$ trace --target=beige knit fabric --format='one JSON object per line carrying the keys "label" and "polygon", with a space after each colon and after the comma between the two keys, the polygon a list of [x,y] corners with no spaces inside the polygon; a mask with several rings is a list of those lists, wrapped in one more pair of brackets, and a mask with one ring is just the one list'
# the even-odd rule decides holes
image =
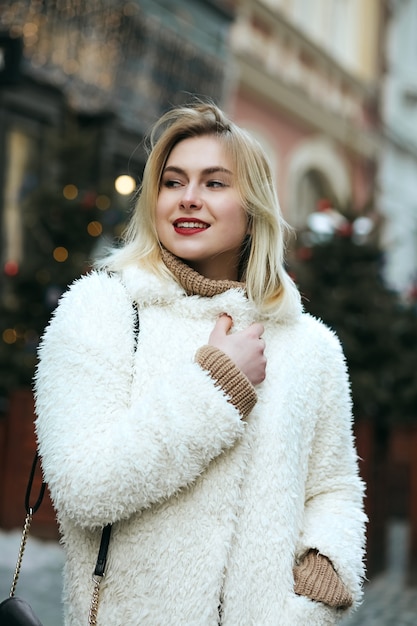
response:
{"label": "beige knit fabric", "polygon": [[299,565],[295,566],[293,572],[295,582],[294,589],[296,594],[306,596],[313,600],[322,602],[332,607],[343,609],[350,607],[353,602],[353,598],[335,571],[331,562],[326,556],[322,555],[315,550],[310,550],[305,556]]}
{"label": "beige knit fabric", "polygon": [[180,259],[164,248],[161,248],[162,259],[167,267],[173,274],[181,285],[189,295],[200,295],[206,297],[210,297],[224,292],[232,288],[238,288],[245,289],[245,284],[237,281],[227,280],[217,280],[209,279],[201,275],[190,267]]}
{"label": "beige knit fabric", "polygon": [[210,375],[225,392],[230,397],[230,402],[236,406],[243,418],[247,417],[255,405],[257,400],[257,395],[254,388],[251,384],[248,379],[229,357],[220,350],[210,345],[205,345],[198,350],[195,357],[195,361],[204,369],[209,371]]}
{"label": "beige knit fabric", "polygon": [[[221,387],[231,402],[239,411],[243,418],[247,417],[257,401],[256,391],[250,381],[226,354],[213,346],[205,345],[198,350],[195,356],[195,361],[210,374],[217,386]],[[227,280],[214,280],[205,278],[167,250],[162,248],[162,257],[165,264],[188,294],[209,297],[222,293],[232,288],[245,288],[244,283]]]}

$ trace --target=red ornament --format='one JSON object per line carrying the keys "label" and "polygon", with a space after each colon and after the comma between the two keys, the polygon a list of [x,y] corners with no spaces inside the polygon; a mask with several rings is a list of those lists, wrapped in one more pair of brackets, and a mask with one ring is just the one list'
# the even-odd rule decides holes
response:
{"label": "red ornament", "polygon": [[6,262],[4,266],[4,271],[5,275],[12,277],[17,275],[19,271],[19,266],[17,262],[12,260],[6,261]]}
{"label": "red ornament", "polygon": [[332,204],[328,198],[322,198],[317,201],[317,210],[318,212],[322,212],[327,211],[332,208]]}

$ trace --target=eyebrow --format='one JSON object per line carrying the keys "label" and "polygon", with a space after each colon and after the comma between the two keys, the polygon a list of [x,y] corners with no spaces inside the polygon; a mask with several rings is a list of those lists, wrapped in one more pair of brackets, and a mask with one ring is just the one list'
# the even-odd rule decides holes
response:
{"label": "eyebrow", "polygon": [[[232,176],[234,174],[226,168],[219,166],[212,166],[202,170],[202,175],[209,175],[219,173],[224,173]],[[162,173],[169,172],[174,172],[180,174],[187,174],[182,168],[175,166],[167,166]]]}

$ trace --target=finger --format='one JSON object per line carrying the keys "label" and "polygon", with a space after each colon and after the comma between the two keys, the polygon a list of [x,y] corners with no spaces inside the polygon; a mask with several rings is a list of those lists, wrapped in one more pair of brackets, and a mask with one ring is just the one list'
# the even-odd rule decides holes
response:
{"label": "finger", "polygon": [[219,317],[216,323],[214,330],[216,333],[218,332],[226,335],[231,329],[233,325],[233,320],[228,314],[224,313],[219,316]]}
{"label": "finger", "polygon": [[252,323],[248,328],[249,333],[254,337],[258,338],[262,338],[261,337],[264,332],[264,328],[263,324],[259,323]]}

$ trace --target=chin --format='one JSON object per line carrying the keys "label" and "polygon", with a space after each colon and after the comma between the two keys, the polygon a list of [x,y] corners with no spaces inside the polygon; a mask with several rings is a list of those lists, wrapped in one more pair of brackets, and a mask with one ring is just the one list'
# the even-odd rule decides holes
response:
{"label": "chin", "polygon": [[179,245],[165,246],[171,253],[186,261],[203,261],[211,256],[203,253],[202,253],[200,245],[197,250],[195,245]]}

